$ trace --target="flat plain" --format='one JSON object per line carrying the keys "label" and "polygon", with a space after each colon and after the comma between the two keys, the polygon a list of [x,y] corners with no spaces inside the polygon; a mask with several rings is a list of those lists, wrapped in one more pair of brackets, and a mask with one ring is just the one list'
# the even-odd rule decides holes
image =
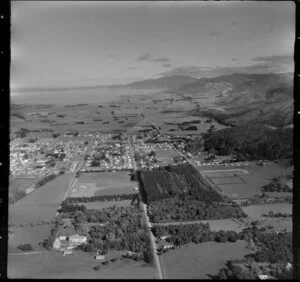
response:
{"label": "flat plain", "polygon": [[209,279],[209,275],[216,275],[219,269],[225,266],[226,260],[241,258],[250,252],[246,247],[247,243],[244,241],[238,241],[235,243],[221,243],[211,242],[196,244],[189,244],[180,248],[168,252],[160,257],[163,266],[164,278],[171,279]]}
{"label": "flat plain", "polygon": [[88,197],[96,195],[109,195],[126,194],[130,194],[135,193],[134,189],[137,185],[137,182],[130,181],[128,171],[119,171],[117,172],[109,172],[89,173],[85,173],[80,175],[78,181],[73,189],[71,194],[68,196],[73,197]]}

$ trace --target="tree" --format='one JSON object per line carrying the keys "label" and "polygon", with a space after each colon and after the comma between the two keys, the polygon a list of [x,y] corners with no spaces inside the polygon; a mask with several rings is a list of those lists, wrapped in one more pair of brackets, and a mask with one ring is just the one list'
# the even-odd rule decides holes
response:
{"label": "tree", "polygon": [[24,245],[19,245],[17,248],[23,251],[29,251],[33,250],[33,248],[31,244],[22,244]]}

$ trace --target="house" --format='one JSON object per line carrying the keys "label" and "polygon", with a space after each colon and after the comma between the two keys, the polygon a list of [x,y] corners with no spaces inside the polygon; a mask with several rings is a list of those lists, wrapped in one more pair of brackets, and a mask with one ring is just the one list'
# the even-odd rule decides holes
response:
{"label": "house", "polygon": [[72,251],[68,250],[67,250],[63,252],[63,256],[70,254],[72,254]]}
{"label": "house", "polygon": [[80,236],[77,234],[73,235],[69,237],[69,242],[74,243],[85,243],[87,241],[87,237],[85,236]]}
{"label": "house", "polygon": [[104,260],[105,258],[105,256],[103,255],[96,255],[93,257],[97,260]]}
{"label": "house", "polygon": [[66,240],[66,236],[59,236],[59,240]]}
{"label": "house", "polygon": [[170,237],[170,235],[163,235],[165,236],[161,236],[160,239],[163,240],[168,239],[166,238]]}
{"label": "house", "polygon": [[261,280],[269,280],[271,277],[272,276],[261,274],[257,276],[259,277],[258,278]]}
{"label": "house", "polygon": [[163,246],[163,249],[169,249],[174,248],[174,245],[172,244],[167,244]]}
{"label": "house", "polygon": [[57,238],[56,238],[53,244],[53,248],[58,249],[59,249],[61,244],[59,239]]}

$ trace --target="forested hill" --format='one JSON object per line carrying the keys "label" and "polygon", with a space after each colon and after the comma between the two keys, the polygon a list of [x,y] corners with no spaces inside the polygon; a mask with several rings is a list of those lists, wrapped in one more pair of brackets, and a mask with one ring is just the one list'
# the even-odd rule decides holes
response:
{"label": "forested hill", "polygon": [[264,125],[252,124],[246,124],[248,125],[237,126],[223,129],[218,131],[207,133],[203,136],[203,145],[199,138],[192,142],[189,148],[190,151],[198,151],[204,144],[204,149],[215,153],[219,155],[237,154],[241,159],[250,160],[255,160],[262,159],[273,160],[281,158],[291,158],[293,153],[293,131],[291,128],[279,129],[272,129]]}

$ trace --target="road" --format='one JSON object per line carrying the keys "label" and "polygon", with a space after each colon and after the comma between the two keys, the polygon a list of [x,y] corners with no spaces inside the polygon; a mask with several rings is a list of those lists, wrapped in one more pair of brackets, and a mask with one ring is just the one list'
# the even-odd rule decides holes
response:
{"label": "road", "polygon": [[[208,179],[208,180],[212,187],[213,188],[219,193],[222,193],[222,191],[218,186],[213,183],[204,175],[203,174],[200,170],[198,166],[192,161],[187,158],[183,153],[176,148],[175,147],[172,143],[171,145],[175,151],[179,153],[187,162],[195,168],[204,179]],[[151,122],[151,123],[162,136],[164,136],[160,131],[156,125],[155,122]]]}
{"label": "road", "polygon": [[[78,171],[80,171],[84,163],[84,158],[85,154],[86,154],[91,150],[95,136],[93,134],[93,136],[86,151],[81,155],[81,158],[80,158],[76,168],[73,173],[73,176],[69,183],[68,188],[65,193],[64,198],[63,196],[62,202],[66,199],[70,191],[72,191],[74,185],[77,181],[76,175]],[[58,213],[58,211],[56,214],[57,217]]]}
{"label": "road", "polygon": [[8,255],[28,255],[35,254],[46,253],[49,251],[40,251],[38,252],[29,252],[15,253],[8,253]]}
{"label": "road", "polygon": [[153,251],[153,255],[155,263],[157,267],[158,275],[158,279],[163,279],[163,274],[160,262],[158,255],[156,251],[156,246],[155,242],[156,238],[154,236],[152,232],[152,225],[147,214],[147,206],[145,203],[141,202],[142,208],[144,212],[146,220],[147,226],[149,229],[151,243]]}
{"label": "road", "polygon": [[[156,239],[153,234],[152,231],[152,225],[149,219],[147,212],[147,205],[141,201],[141,206],[142,210],[144,213],[146,221],[147,226],[149,230],[151,244],[153,252],[153,255],[157,270],[158,274],[158,279],[163,279],[163,274],[159,258],[157,254],[155,241]],[[132,143],[131,137],[129,137],[128,142],[131,148],[131,150],[133,157],[134,170],[140,169],[139,163],[136,162],[134,156],[134,147]]]}

